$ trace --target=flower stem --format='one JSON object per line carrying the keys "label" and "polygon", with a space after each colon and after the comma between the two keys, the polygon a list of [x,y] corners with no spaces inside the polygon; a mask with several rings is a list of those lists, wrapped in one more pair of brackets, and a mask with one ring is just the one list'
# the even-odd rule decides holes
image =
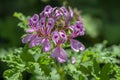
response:
{"label": "flower stem", "polygon": [[54,65],[54,66],[56,69],[60,77],[60,80],[66,80],[64,71],[60,65],[61,64],[56,61]]}

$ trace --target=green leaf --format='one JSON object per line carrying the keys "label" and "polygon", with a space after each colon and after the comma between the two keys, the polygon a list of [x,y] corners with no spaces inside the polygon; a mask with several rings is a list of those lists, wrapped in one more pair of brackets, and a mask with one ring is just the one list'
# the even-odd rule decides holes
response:
{"label": "green leaf", "polygon": [[71,73],[72,72],[76,72],[77,71],[75,66],[71,64],[68,64],[67,66]]}
{"label": "green leaf", "polygon": [[9,54],[5,56],[2,58],[2,61],[7,63],[9,67],[24,68],[25,65],[24,64],[22,61],[22,58],[21,60],[20,55],[17,55]]}
{"label": "green leaf", "polygon": [[20,55],[23,61],[27,63],[27,62],[31,61],[34,62],[35,61],[33,55],[29,53],[23,53]]}
{"label": "green leaf", "polygon": [[42,64],[49,65],[50,61],[50,59],[49,55],[45,54],[43,54],[38,58],[37,62],[40,64]]}
{"label": "green leaf", "polygon": [[90,74],[90,71],[87,66],[86,68],[84,65],[80,65],[80,66],[79,70],[83,73],[86,74]]}
{"label": "green leaf", "polygon": [[19,26],[25,30],[27,30],[29,28],[28,25],[28,18],[30,17],[26,17],[21,13],[16,12],[12,15],[17,18],[22,22],[18,23],[18,27]]}
{"label": "green leaf", "polygon": [[5,80],[22,80],[22,76],[21,72],[16,70],[17,69],[9,69],[5,71],[3,75],[4,77],[5,78],[7,79]]}
{"label": "green leaf", "polygon": [[34,80],[48,80],[49,78],[49,76],[45,76],[44,71],[41,70],[43,69],[41,69],[39,64],[34,62],[28,62],[28,63],[27,67],[28,66],[27,70],[28,72],[33,74],[33,75],[31,79]]}
{"label": "green leaf", "polygon": [[91,60],[94,54],[95,53],[89,50],[86,50],[84,53],[82,60],[82,62],[85,62]]}
{"label": "green leaf", "polygon": [[93,62],[93,69],[94,67],[93,71],[94,69],[94,75],[95,73],[96,77],[99,77],[100,73],[100,66],[98,62],[94,59]]}
{"label": "green leaf", "polygon": [[52,68],[51,73],[50,71],[51,80],[57,79],[55,80],[60,80],[60,77],[56,70],[57,69]]}
{"label": "green leaf", "polygon": [[108,64],[105,64],[102,69],[100,75],[100,80],[109,80],[110,77],[109,76],[110,72],[112,68],[112,66],[109,62]]}
{"label": "green leaf", "polygon": [[117,80],[120,80],[120,66],[116,65],[115,64],[114,69],[116,73],[116,75],[115,76]]}

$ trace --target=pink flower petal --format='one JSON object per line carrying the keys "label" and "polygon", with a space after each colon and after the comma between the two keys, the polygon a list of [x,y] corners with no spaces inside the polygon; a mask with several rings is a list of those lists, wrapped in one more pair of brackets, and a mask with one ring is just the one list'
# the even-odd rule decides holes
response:
{"label": "pink flower petal", "polygon": [[85,48],[85,46],[80,42],[76,40],[72,39],[70,39],[71,48],[75,51],[78,52],[81,50],[82,52]]}
{"label": "pink flower petal", "polygon": [[77,32],[79,36],[85,35],[84,34],[85,30],[82,22],[81,21],[77,21],[74,28],[75,30],[75,32]]}
{"label": "pink flower petal", "polygon": [[70,23],[71,20],[73,16],[73,12],[71,8],[69,6],[69,11],[66,17],[66,21],[65,24],[66,22],[66,27],[69,27]]}
{"label": "pink flower petal", "polygon": [[52,12],[52,8],[53,9],[50,5],[47,5],[44,9],[44,11],[45,15],[49,16]]}
{"label": "pink flower petal", "polygon": [[58,31],[54,31],[52,34],[52,39],[55,44],[57,44],[60,39],[60,36]]}
{"label": "pink flower petal", "polygon": [[28,25],[31,27],[33,24],[33,22],[31,18],[29,18],[28,21]]}
{"label": "pink flower petal", "polygon": [[56,58],[58,54],[58,46],[56,49],[55,47],[52,51],[51,56],[52,58]]}
{"label": "pink flower petal", "polygon": [[61,31],[59,32],[61,39],[62,44],[63,43],[67,41],[67,36],[65,32],[66,31]]}
{"label": "pink flower petal", "polygon": [[52,59],[53,58],[55,58],[61,63],[68,61],[67,60],[67,54],[65,50],[60,47],[55,47],[57,48],[54,48],[51,54]]}
{"label": "pink flower petal", "polygon": [[40,19],[39,24],[39,28],[41,28],[45,27],[45,21],[46,17],[45,19],[44,17]]}
{"label": "pink flower petal", "polygon": [[48,52],[50,50],[51,46],[50,45],[50,41],[48,39],[44,39],[43,42],[43,52]]}
{"label": "pink flower petal", "polygon": [[46,17],[44,12],[43,10],[40,14],[40,18]]}
{"label": "pink flower petal", "polygon": [[42,38],[41,38],[36,35],[33,37],[32,36],[32,40],[30,42],[29,47],[32,48],[32,47],[40,45],[41,41],[42,43]]}
{"label": "pink flower petal", "polygon": [[22,43],[26,43],[30,41],[32,39],[33,35],[34,34],[28,34],[22,39]]}
{"label": "pink flower petal", "polygon": [[73,16],[73,12],[71,8],[72,7],[69,7],[69,11],[71,19]]}
{"label": "pink flower petal", "polygon": [[64,14],[59,10],[56,10],[55,13],[55,19],[57,19]]}
{"label": "pink flower petal", "polygon": [[67,60],[67,55],[66,51],[62,48],[60,47],[58,51],[59,51],[57,58],[60,63],[66,62]]}
{"label": "pink flower petal", "polygon": [[79,29],[83,28],[83,23],[81,21],[77,21],[75,24],[75,30],[81,30]]}
{"label": "pink flower petal", "polygon": [[46,26],[47,28],[47,34],[49,34],[53,28],[55,24],[55,20],[52,18],[48,18],[48,21]]}
{"label": "pink flower petal", "polygon": [[31,33],[35,31],[36,30],[29,28],[31,29],[29,29],[25,32],[30,33]]}
{"label": "pink flower petal", "polygon": [[51,28],[53,28],[55,23],[55,20],[52,18],[48,18],[48,22],[46,26],[46,27]]}
{"label": "pink flower petal", "polygon": [[33,23],[34,23],[38,22],[39,18],[39,15],[38,14],[34,14],[31,19]]}
{"label": "pink flower petal", "polygon": [[29,45],[29,48],[31,48],[35,46],[35,40],[32,40]]}
{"label": "pink flower petal", "polygon": [[60,9],[66,18],[68,16],[68,12],[66,8],[65,7],[61,7]]}

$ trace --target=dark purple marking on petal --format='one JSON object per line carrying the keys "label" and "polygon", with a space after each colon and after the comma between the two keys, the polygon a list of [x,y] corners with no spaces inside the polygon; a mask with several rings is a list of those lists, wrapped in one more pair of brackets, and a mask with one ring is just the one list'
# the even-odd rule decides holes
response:
{"label": "dark purple marking on petal", "polygon": [[47,34],[51,34],[50,33],[53,28],[55,24],[55,20],[52,18],[48,18],[48,21],[46,26],[47,28]]}
{"label": "dark purple marking on petal", "polygon": [[61,31],[59,32],[61,39],[61,43],[63,43],[67,41],[67,36],[65,32],[66,31]]}
{"label": "dark purple marking on petal", "polygon": [[59,37],[57,36],[53,37],[56,39]]}
{"label": "dark purple marking on petal", "polygon": [[44,17],[40,19],[39,24],[39,28],[41,28],[45,27],[45,18]]}
{"label": "dark purple marking on petal", "polygon": [[39,15],[38,14],[34,14],[31,19],[33,22],[34,23],[38,22],[39,19]]}
{"label": "dark purple marking on petal", "polygon": [[32,18],[28,19],[28,25],[31,27],[33,24],[32,20],[30,19]]}
{"label": "dark purple marking on petal", "polygon": [[48,18],[48,21],[46,27],[52,29],[53,28],[55,24],[55,20],[52,18]]}
{"label": "dark purple marking on petal", "polygon": [[45,7],[44,10],[44,14],[48,16],[52,13],[52,9],[54,9],[49,5]]}
{"label": "dark purple marking on petal", "polygon": [[64,14],[59,10],[56,10],[55,13],[55,19],[57,19]]}
{"label": "dark purple marking on petal", "polygon": [[60,36],[58,31],[54,31],[52,34],[52,39],[55,44],[59,44],[58,43],[60,39]]}
{"label": "dark purple marking on petal", "polygon": [[65,7],[61,7],[60,9],[65,16],[66,17],[69,15],[67,9]]}

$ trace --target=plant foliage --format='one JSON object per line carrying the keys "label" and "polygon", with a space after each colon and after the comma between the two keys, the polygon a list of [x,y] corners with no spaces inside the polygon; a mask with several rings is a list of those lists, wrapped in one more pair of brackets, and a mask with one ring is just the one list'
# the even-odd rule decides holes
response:
{"label": "plant foliage", "polygon": [[[120,57],[120,45],[114,45],[110,47],[106,47],[106,41],[102,42],[104,43],[97,44],[92,47],[87,48],[85,51],[76,53],[69,49],[65,49],[67,50],[69,60],[65,63],[59,63],[53,59],[50,58],[50,53],[43,53],[40,48],[42,47],[40,46],[32,48],[29,49],[27,44],[24,48],[17,48],[6,50],[8,51],[1,49],[0,52],[1,52],[0,56],[1,61],[2,61],[8,65],[9,69],[5,70],[3,75],[6,80],[22,80],[24,77],[24,72],[26,72],[32,75],[29,80],[120,80],[120,66],[119,68],[120,62],[119,63]],[[16,13],[13,15],[22,21],[19,24],[19,26],[25,30],[27,29],[27,21],[28,17],[22,16],[24,15],[20,13]],[[73,65],[70,60],[73,55],[76,59],[76,61]]]}

